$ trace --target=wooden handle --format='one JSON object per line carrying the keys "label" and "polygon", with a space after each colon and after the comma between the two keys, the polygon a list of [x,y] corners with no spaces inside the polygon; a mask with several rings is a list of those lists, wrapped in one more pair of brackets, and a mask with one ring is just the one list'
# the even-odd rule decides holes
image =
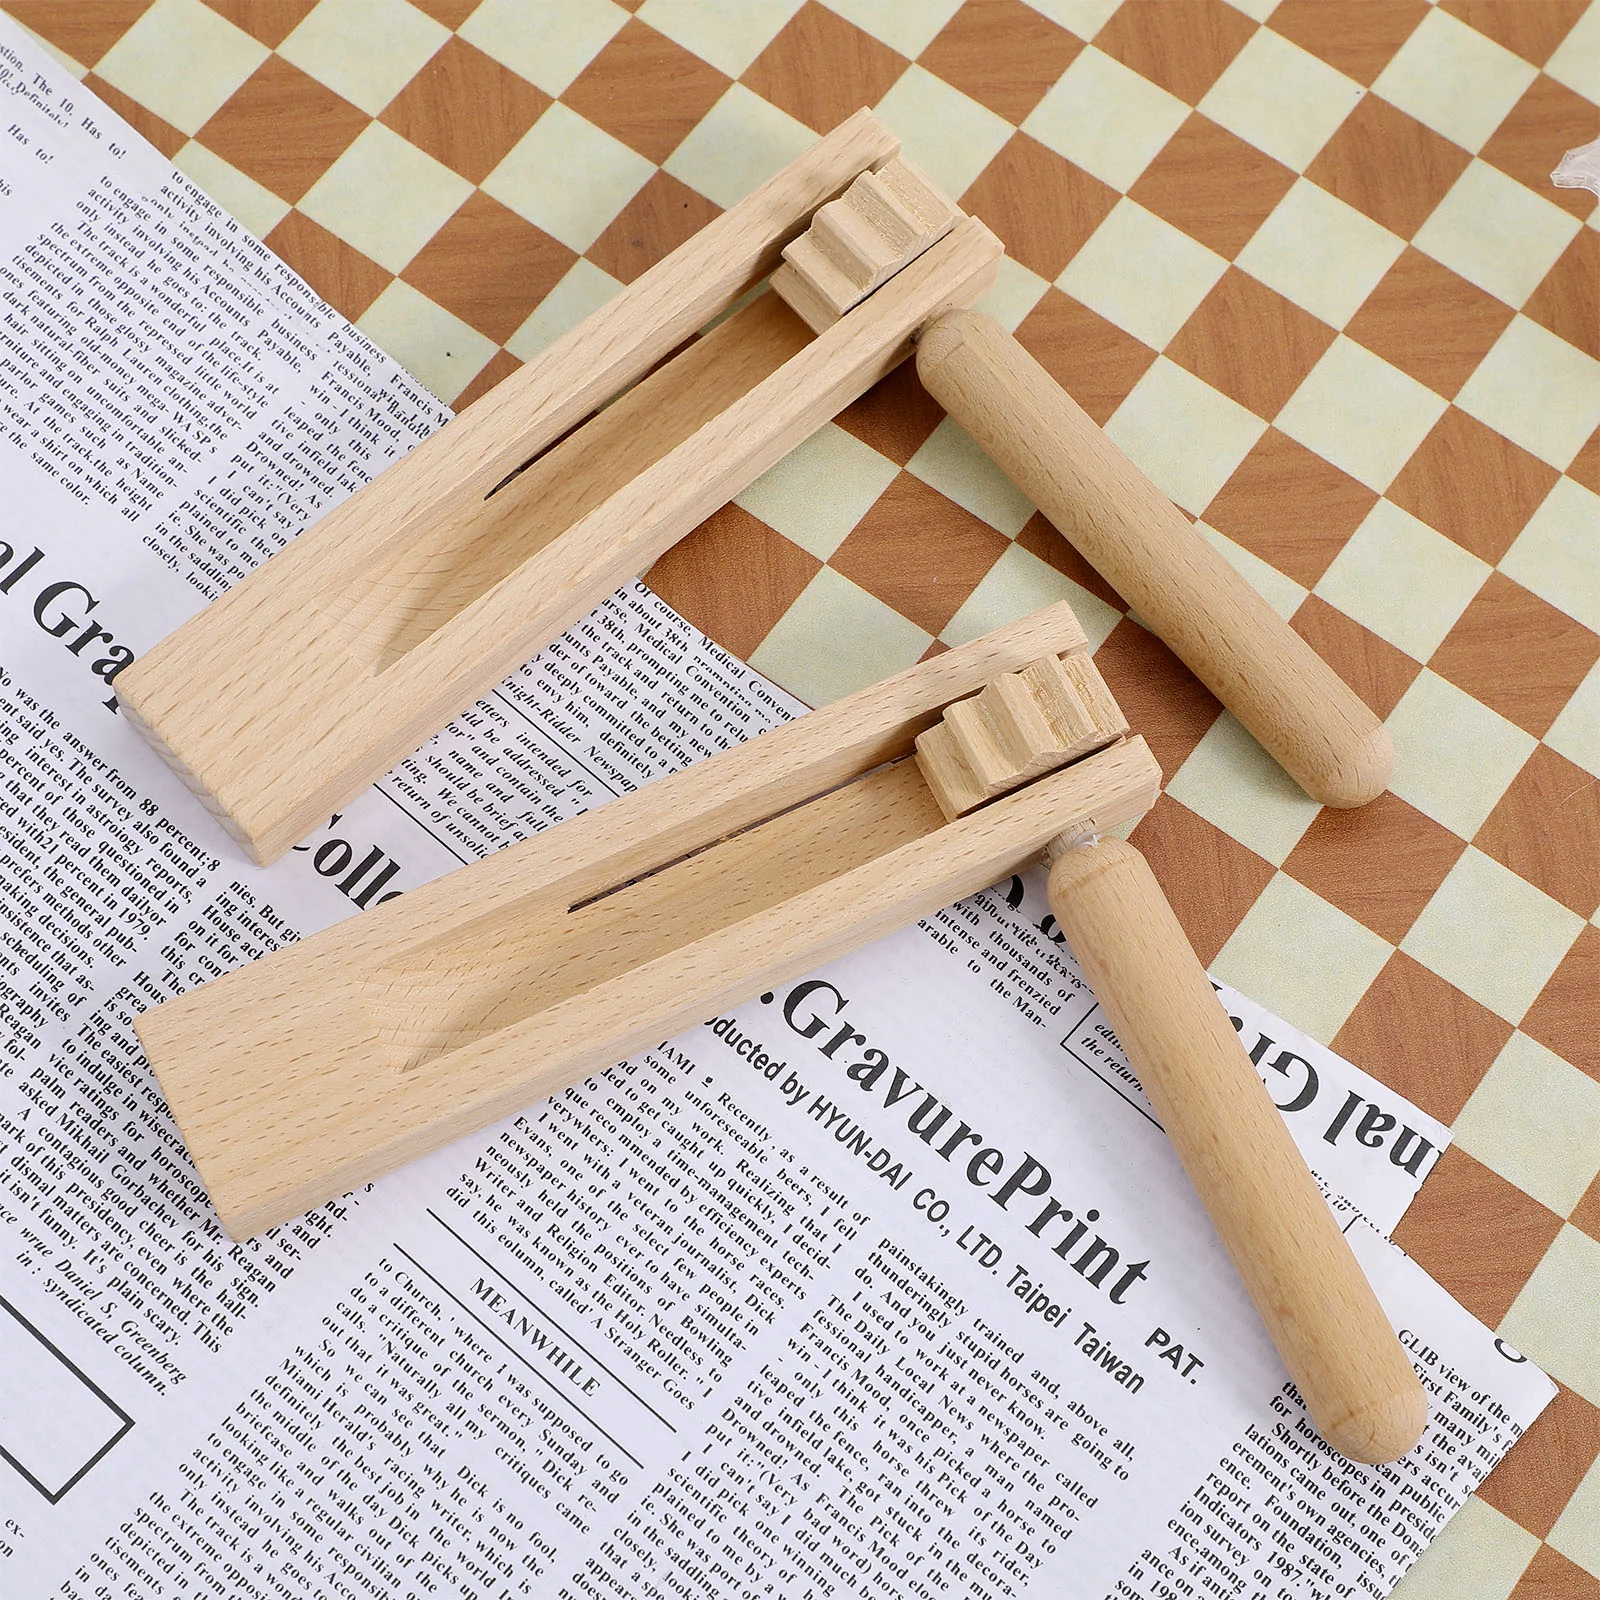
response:
{"label": "wooden handle", "polygon": [[1392,744],[1380,720],[1114,445],[1036,361],[989,315],[957,309],[927,326],[918,344],[917,370],[924,385],[1313,799],[1346,808],[1371,801],[1386,787],[1393,764]]}
{"label": "wooden handle", "polygon": [[1349,1458],[1371,1464],[1395,1460],[1416,1445],[1427,1420],[1427,1396],[1393,1329],[1249,1059],[1146,861],[1134,847],[1113,839],[1062,850],[1053,863],[1049,883],[1050,906],[1233,1260],[1322,1436]]}

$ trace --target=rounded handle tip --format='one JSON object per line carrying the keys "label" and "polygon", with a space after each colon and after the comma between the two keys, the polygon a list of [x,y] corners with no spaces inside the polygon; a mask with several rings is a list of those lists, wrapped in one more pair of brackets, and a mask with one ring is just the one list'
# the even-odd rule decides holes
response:
{"label": "rounded handle tip", "polygon": [[1394,764],[1394,748],[1390,734],[1383,724],[1372,718],[1366,729],[1344,741],[1334,758],[1317,764],[1314,770],[1302,765],[1300,770],[1289,769],[1311,798],[1331,807],[1354,808],[1367,804],[1386,790],[1392,777]]}
{"label": "rounded handle tip", "polygon": [[1336,1421],[1315,1420],[1324,1438],[1341,1453],[1354,1461],[1375,1465],[1396,1461],[1411,1451],[1420,1440],[1426,1428],[1429,1408],[1426,1391],[1413,1369],[1409,1385]]}

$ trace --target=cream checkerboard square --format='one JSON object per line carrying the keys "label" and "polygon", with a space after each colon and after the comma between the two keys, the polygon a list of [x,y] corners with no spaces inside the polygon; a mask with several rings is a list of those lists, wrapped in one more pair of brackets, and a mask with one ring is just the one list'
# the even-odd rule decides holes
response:
{"label": "cream checkerboard square", "polygon": [[1317,584],[1313,592],[1419,661],[1427,661],[1471,602],[1493,568],[1390,501],[1380,500],[1340,551]]}
{"label": "cream checkerboard square", "polygon": [[493,356],[498,346],[437,303],[397,277],[384,289],[357,324],[372,340],[398,360],[444,402],[451,403]]}
{"label": "cream checkerboard square", "polygon": [[897,464],[830,422],[778,462],[737,497],[736,503],[818,559],[826,562],[898,474]]}
{"label": "cream checkerboard square", "polygon": [[1107,423],[1105,432],[1167,496],[1196,515],[1212,500],[1265,430],[1266,422],[1176,364],[1161,356],[1153,363]]}
{"label": "cream checkerboard square", "polygon": [[1329,1043],[1393,953],[1387,942],[1286,874],[1278,872],[1245,915],[1212,964],[1213,976],[1236,987],[1246,978],[1252,996],[1319,1041]]}
{"label": "cream checkerboard square", "polygon": [[664,170],[719,205],[728,208],[815,142],[815,135],[801,123],[737,83],[732,85],[664,163]]}
{"label": "cream checkerboard square", "polygon": [[1600,663],[1589,673],[1545,734],[1544,743],[1591,773],[1600,776]]}
{"label": "cream checkerboard square", "polygon": [[1187,118],[1190,109],[1179,99],[1092,46],[1081,51],[1022,124],[1023,131],[1094,176],[1122,191],[1129,188]]}
{"label": "cream checkerboard square", "polygon": [[953,648],[1059,601],[1069,602],[1093,649],[1098,647],[1123,616],[1023,547],[1012,543],[996,561],[941,633],[939,641]]}
{"label": "cream checkerboard square", "polygon": [[901,136],[903,152],[922,168],[950,195],[962,195],[1013,135],[1012,124],[916,64],[908,68],[880,100],[875,110]]}
{"label": "cream checkerboard square", "polygon": [[1561,42],[1545,64],[1544,70],[1547,75],[1593,102],[1600,101],[1600,9],[1591,5]]}
{"label": "cream checkerboard square", "polygon": [[703,0],[646,0],[636,14],[643,21],[733,78],[740,76],[800,8],[804,0]]}
{"label": "cream checkerboard square", "polygon": [[907,464],[907,470],[1001,532],[1014,539],[1036,509],[1008,477],[955,421],[946,417]]}
{"label": "cream checkerboard square", "polygon": [[829,8],[902,54],[912,58],[920,55],[961,7],[965,0],[828,0]]}
{"label": "cream checkerboard square", "polygon": [[1539,1548],[1539,1539],[1479,1498],[1471,1497],[1448,1523],[1394,1591],[1390,1600],[1507,1600]]}
{"label": "cream checkerboard square", "polygon": [[1600,633],[1600,497],[1573,480],[1563,476],[1535,512],[1499,563],[1501,571],[1594,631]]}
{"label": "cream checkerboard square", "polygon": [[1274,420],[1278,428],[1374,490],[1385,490],[1444,412],[1447,401],[1341,333]]}
{"label": "cream checkerboard square", "polygon": [[1281,866],[1320,811],[1318,804],[1307,797],[1231,714],[1225,712],[1218,717],[1167,784],[1165,792],[1276,866]]}
{"label": "cream checkerboard square", "polygon": [[1600,423],[1600,363],[1530,319],[1519,315],[1513,319],[1455,398],[1457,406],[1563,471]]}
{"label": "cream checkerboard square", "polygon": [[610,0],[483,0],[457,30],[462,38],[550,95],[560,95],[628,20],[628,13]]}
{"label": "cream checkerboard square", "polygon": [[1009,331],[1014,331],[1034,308],[1050,287],[1047,281],[1007,255],[1000,262],[994,287],[977,302],[975,308],[994,317]]}
{"label": "cream checkerboard square", "polygon": [[1515,1032],[1487,1072],[1453,1126],[1452,1139],[1458,1146],[1562,1217],[1568,1216],[1600,1169],[1600,1084],[1521,1032]]}
{"label": "cream checkerboard square", "polygon": [[913,666],[933,642],[931,636],[835,570],[824,566],[751,655],[750,665],[811,705],[824,705]]}
{"label": "cream checkerboard square", "polygon": [[1297,582],[1245,548],[1202,521],[1197,521],[1195,525],[1214,546],[1220,550],[1229,562],[1268,602],[1277,613],[1287,620],[1293,617],[1310,592]]}
{"label": "cream checkerboard square", "polygon": [[1059,287],[1153,349],[1162,349],[1177,333],[1228,268],[1224,258],[1127,197],[1123,197],[1056,279]]}
{"label": "cream checkerboard square", "polygon": [[1446,680],[1424,668],[1386,720],[1395,746],[1395,767],[1390,786],[1392,792],[1463,839],[1471,839],[1495,807],[1539,741]]}
{"label": "cream checkerboard square", "polygon": [[[1519,1023],[1582,929],[1583,919],[1487,855],[1469,845],[1400,944],[1401,950],[1509,1022]],[[1469,749],[1460,752],[1458,760],[1474,761],[1477,752]]]}
{"label": "cream checkerboard square", "polygon": [[1443,10],[1434,9],[1420,23],[1373,83],[1372,91],[1447,138],[1471,151],[1478,151],[1537,76],[1537,68]]}
{"label": "cream checkerboard square", "polygon": [[198,0],[157,0],[94,66],[97,75],[187,134],[195,134],[270,54],[267,48]]}
{"label": "cream checkerboard square", "polygon": [[1305,169],[1361,97],[1361,85],[1276,32],[1266,27],[1256,31],[1198,104],[1200,112],[1299,173]]}
{"label": "cream checkerboard square", "polygon": [[1585,1475],[1547,1537],[1550,1545],[1592,1575],[1600,1578],[1600,1461]]}
{"label": "cream checkerboard square", "polygon": [[1086,41],[1092,39],[1116,11],[1122,0],[1026,0],[1031,7]]}
{"label": "cream checkerboard square", "polygon": [[543,115],[483,181],[482,190],[579,254],[587,249],[654,172],[653,164],[558,101]]}
{"label": "cream checkerboard square", "polygon": [[1336,329],[1344,327],[1403,252],[1406,243],[1394,233],[1302,177],[1292,187],[1235,258],[1236,265]]}
{"label": "cream checkerboard square", "polygon": [[196,141],[190,140],[173,158],[176,165],[216,202],[258,237],[263,237],[275,227],[291,209],[289,204]]}
{"label": "cream checkerboard square", "polygon": [[1578,219],[1485,162],[1474,159],[1413,237],[1417,247],[1514,308],[1523,305],[1580,228]]}
{"label": "cream checkerboard square", "polygon": [[519,360],[527,361],[611,299],[624,285],[585,258],[580,257],[505,344],[505,348]]}
{"label": "cream checkerboard square", "polygon": [[399,273],[471,193],[474,186],[382,124],[371,122],[301,200],[297,209],[390,271]]}
{"label": "cream checkerboard square", "polygon": [[280,55],[374,117],[381,112],[450,37],[449,30],[405,0],[321,0],[277,48]]}
{"label": "cream checkerboard square", "polygon": [[1600,1406],[1600,1244],[1569,1224],[1563,1227],[1500,1324],[1499,1333],[1547,1372],[1595,1404]]}

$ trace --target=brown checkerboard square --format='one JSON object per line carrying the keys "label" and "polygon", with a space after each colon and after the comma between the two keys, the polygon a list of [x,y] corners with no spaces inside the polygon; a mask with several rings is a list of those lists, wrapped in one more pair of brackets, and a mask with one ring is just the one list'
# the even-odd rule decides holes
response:
{"label": "brown checkerboard square", "polygon": [[1394,952],[1332,1041],[1333,1048],[1442,1122],[1452,1124],[1513,1031],[1511,1025],[1401,951]]}
{"label": "brown checkerboard square", "polygon": [[923,67],[1014,124],[1021,124],[1083,47],[1081,41],[1019,0],[968,0],[918,59]]}
{"label": "brown checkerboard square", "polygon": [[1271,419],[1278,413],[1336,337],[1334,330],[1256,279],[1230,266],[1164,351],[1168,357],[1259,416]]}
{"label": "brown checkerboard square", "polygon": [[828,564],[930,634],[939,634],[1008,547],[1008,538],[909,473],[900,472],[833,554]]}
{"label": "brown checkerboard square", "polygon": [[1558,479],[1555,469],[1453,406],[1446,411],[1388,489],[1387,498],[1491,564],[1501,558]]}
{"label": "brown checkerboard square", "polygon": [[916,375],[915,362],[907,359],[839,414],[835,421],[848,432],[903,467],[916,454],[944,417],[944,409],[925,391]]}
{"label": "brown checkerboard square", "polygon": [[1313,587],[1379,498],[1376,493],[1276,429],[1268,428],[1203,513],[1207,523],[1307,588]]}
{"label": "brown checkerboard square", "polygon": [[264,240],[289,265],[330,305],[351,321],[358,319],[392,280],[392,274],[300,212],[291,209]]}
{"label": "brown checkerboard square", "polygon": [[1594,137],[1597,119],[1594,105],[1564,85],[1542,74],[1536,78],[1479,152],[1483,159],[1575,215],[1587,219],[1595,205],[1594,196],[1586,190],[1556,188],[1549,177],[1565,151]]}
{"label": "brown checkerboard square", "polygon": [[1477,847],[1587,920],[1600,908],[1600,783],[1576,765],[1541,743],[1529,757],[1473,841]]}
{"label": "brown checkerboard square", "polygon": [[1433,670],[1537,737],[1542,737],[1600,655],[1600,637],[1498,571],[1492,573],[1429,662]]}
{"label": "brown checkerboard square", "polygon": [[1587,227],[1580,231],[1522,309],[1524,314],[1593,357],[1600,358],[1600,236]]}
{"label": "brown checkerboard square", "polygon": [[1425,0],[1284,0],[1271,14],[1267,26],[1357,81],[1369,86],[1430,9]]}
{"label": "brown checkerboard square", "polygon": [[315,7],[317,0],[203,0],[206,5],[270,48],[276,48]]}
{"label": "brown checkerboard square", "polygon": [[1600,429],[1583,445],[1568,467],[1567,475],[1595,493],[1600,493]]}
{"label": "brown checkerboard square", "polygon": [[1442,0],[1441,8],[1535,65],[1542,66],[1586,9],[1590,0]]}
{"label": "brown checkerboard square", "polygon": [[723,94],[731,81],[706,61],[634,17],[625,24],[560,97],[566,105],[653,162],[663,163]]}
{"label": "brown checkerboard square", "polygon": [[188,141],[188,136],[139,103],[90,72],[83,80],[84,86],[95,94],[170,160]]}
{"label": "brown checkerboard square", "polygon": [[1324,807],[1283,865],[1286,873],[1393,944],[1399,944],[1466,847],[1463,840],[1392,794],[1386,793],[1354,811]]}
{"label": "brown checkerboard square", "polygon": [[681,615],[738,658],[748,658],[819,570],[822,563],[740,507],[729,503],[671,549],[644,576],[644,581]]}
{"label": "brown checkerboard square", "polygon": [[4,10],[81,64],[92,68],[150,7],[154,0],[96,0],[92,5],[80,0],[6,0]]}
{"label": "brown checkerboard square", "polygon": [[281,57],[271,54],[197,133],[196,140],[285,200],[297,202],[368,125],[368,115]]}
{"label": "brown checkerboard square", "polygon": [[1600,1580],[1579,1566],[1548,1544],[1538,1547],[1507,1600],[1600,1600]]}
{"label": "brown checkerboard square", "polygon": [[1127,718],[1132,731],[1145,737],[1164,774],[1169,777],[1177,771],[1221,713],[1221,705],[1158,638],[1130,618],[1120,620],[1095,653],[1095,661]]}
{"label": "brown checkerboard square", "polygon": [[1016,330],[1016,337],[1097,424],[1104,425],[1156,359],[1156,352],[1075,299],[1051,287]]}
{"label": "brown checkerboard square", "polygon": [[720,207],[662,170],[651,177],[587,251],[586,257],[623,283],[630,283],[720,214]]}
{"label": "brown checkerboard square", "polygon": [[1545,1538],[1587,1469],[1600,1454],[1600,1408],[1560,1384],[1557,1395],[1476,1492],[1486,1502],[1540,1539]]}
{"label": "brown checkerboard square", "polygon": [[1421,664],[1314,594],[1307,597],[1291,619],[1291,624],[1379,716],[1387,718],[1421,670]]}
{"label": "brown checkerboard square", "polygon": [[[482,0],[408,0],[411,4],[445,26],[454,29],[460,26],[480,4]],[[635,10],[637,5],[629,5],[626,9]]]}
{"label": "brown checkerboard square", "polygon": [[1073,581],[1114,609],[1125,610],[1125,602],[1101,575],[1042,513],[1035,512],[1016,536],[1015,543]]}
{"label": "brown checkerboard square", "polygon": [[458,394],[452,403],[452,407],[458,414],[481,398],[519,368],[523,364],[503,348],[495,354],[465,389]]}
{"label": "brown checkerboard square", "polygon": [[474,192],[403,270],[403,279],[498,344],[509,338],[575,262],[577,254],[480,190]]}
{"label": "brown checkerboard square", "polygon": [[1129,197],[1227,258],[1232,259],[1265,220],[1295,181],[1293,171],[1196,111],[1157,154],[1129,192]]}
{"label": "brown checkerboard square", "polygon": [[1131,834],[1130,841],[1143,851],[1203,965],[1209,966],[1273,877],[1275,868],[1224,831],[1164,794]]}
{"label": "brown checkerboard square", "polygon": [[1004,240],[1009,255],[1049,281],[1056,278],[1117,203],[1117,191],[1020,131],[1014,135],[962,196],[962,207],[983,219]]}
{"label": "brown checkerboard square", "polygon": [[1351,338],[1446,398],[1453,398],[1512,319],[1514,309],[1471,284],[1435,260],[1408,246],[1343,331]]}
{"label": "brown checkerboard square", "polygon": [[1475,1316],[1492,1328],[1498,1325],[1561,1227],[1563,1220],[1454,1145],[1445,1151],[1394,1231],[1394,1240]]}
{"label": "brown checkerboard square", "polygon": [[1329,140],[1306,171],[1307,178],[1402,237],[1409,239],[1454,183],[1471,159],[1466,151],[1378,97],[1366,96]]}
{"label": "brown checkerboard square", "polygon": [[552,104],[549,96],[458,36],[450,38],[385,109],[378,120],[473,183],[481,182]]}
{"label": "brown checkerboard square", "polygon": [[1522,1031],[1595,1079],[1600,1080],[1600,929],[1592,925],[1585,926],[1521,1023]]}
{"label": "brown checkerboard square", "polygon": [[1600,1240],[1600,1176],[1596,1176],[1569,1216],[1568,1221],[1594,1239]]}
{"label": "brown checkerboard square", "polygon": [[827,132],[861,107],[875,105],[909,65],[905,57],[814,0],[809,0],[771,42],[741,78],[745,86],[820,133]]}
{"label": "brown checkerboard square", "polygon": [[1256,24],[1224,0],[1188,0],[1177,6],[1166,0],[1124,0],[1094,39],[1095,46],[1191,105],[1199,101],[1256,30]]}

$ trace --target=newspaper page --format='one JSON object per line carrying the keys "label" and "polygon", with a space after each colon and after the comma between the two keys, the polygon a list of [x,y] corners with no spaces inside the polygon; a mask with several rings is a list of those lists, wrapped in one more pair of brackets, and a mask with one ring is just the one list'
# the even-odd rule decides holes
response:
{"label": "newspaper page", "polygon": [[0,454],[9,514],[0,533],[0,1373],[0,1590],[8,1596],[896,1596],[1381,1596],[1554,1392],[1384,1238],[1445,1142],[1446,1131],[1379,1084],[1229,990],[1222,997],[1429,1386],[1434,1411],[1425,1442],[1394,1467],[1356,1468],[1319,1441],[1029,877],[998,887],[243,1246],[222,1236],[131,1030],[140,1009],[771,725],[800,709],[635,585],[613,598],[273,868],[251,866],[117,713],[114,678],[127,662],[448,415],[9,24],[0,63],[12,119],[0,166]]}

